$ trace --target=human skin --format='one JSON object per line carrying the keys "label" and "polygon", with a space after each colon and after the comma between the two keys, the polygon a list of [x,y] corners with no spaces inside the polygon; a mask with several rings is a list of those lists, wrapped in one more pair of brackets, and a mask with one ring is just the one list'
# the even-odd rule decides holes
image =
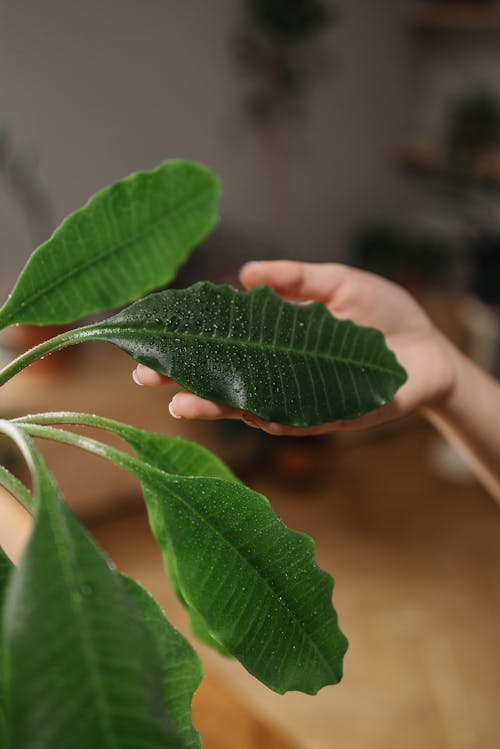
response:
{"label": "human skin", "polygon": [[[197,419],[241,419],[249,425],[271,434],[300,436],[331,432],[361,430],[397,419],[414,412],[420,412],[442,433],[463,452],[486,487],[500,502],[500,384],[463,355],[433,324],[417,302],[403,289],[396,284],[370,273],[339,264],[317,264],[288,261],[249,262],[240,270],[240,280],[245,288],[250,289],[263,284],[270,285],[282,298],[296,302],[317,301],[323,303],[336,318],[352,320],[358,324],[377,328],[383,332],[388,346],[408,373],[408,379],[390,403],[357,419],[336,421],[309,428],[291,427],[261,420],[253,414],[209,401],[186,391],[176,392],[169,406],[170,413],[176,418]],[[140,364],[133,374],[137,384],[153,386],[164,384],[170,380]]]}

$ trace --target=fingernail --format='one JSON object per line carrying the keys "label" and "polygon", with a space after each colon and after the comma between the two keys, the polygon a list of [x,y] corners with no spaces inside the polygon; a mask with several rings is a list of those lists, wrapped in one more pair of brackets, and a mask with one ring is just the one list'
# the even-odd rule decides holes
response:
{"label": "fingernail", "polygon": [[132,377],[135,383],[140,386],[144,386],[144,384],[140,381],[137,370],[136,368],[132,373]]}
{"label": "fingernail", "polygon": [[173,401],[172,400],[169,404],[168,408],[170,413],[173,418],[177,419],[181,419],[182,417],[177,414],[174,407]]}

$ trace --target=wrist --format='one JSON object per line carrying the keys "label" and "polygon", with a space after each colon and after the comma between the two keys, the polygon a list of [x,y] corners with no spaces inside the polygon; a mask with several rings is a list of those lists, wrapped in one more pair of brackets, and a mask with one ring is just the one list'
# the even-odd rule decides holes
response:
{"label": "wrist", "polygon": [[447,348],[450,365],[453,373],[450,387],[446,396],[422,409],[424,416],[462,453],[486,488],[500,501],[500,441],[497,431],[492,427],[500,421],[500,383],[483,370],[448,341]]}
{"label": "wrist", "polygon": [[453,412],[455,405],[460,401],[464,369],[469,361],[459,349],[439,330],[435,329],[433,333],[435,344],[435,360],[434,365],[438,373],[434,386],[426,401],[421,408],[422,414],[431,421],[444,418]]}

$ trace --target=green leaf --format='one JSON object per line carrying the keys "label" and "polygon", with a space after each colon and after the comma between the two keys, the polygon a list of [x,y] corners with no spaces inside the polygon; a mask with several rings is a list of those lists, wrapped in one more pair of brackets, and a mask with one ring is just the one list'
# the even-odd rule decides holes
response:
{"label": "green leaf", "polygon": [[290,530],[279,519],[266,498],[238,483],[215,478],[173,476],[97,441],[49,427],[30,424],[19,424],[20,429],[36,436],[59,440],[82,448],[114,462],[137,477],[148,490],[145,495],[151,526],[162,552],[175,560],[176,579],[183,598],[201,617],[208,631],[255,676],[279,694],[294,689],[313,695],[324,685],[338,683],[342,674],[342,660],[347,647],[346,639],[339,629],[331,600],[333,579],[317,567],[313,554],[313,541],[307,536]]}
{"label": "green leaf", "polygon": [[12,293],[0,311],[0,329],[15,323],[48,324],[70,322],[90,313],[122,305],[170,281],[191,250],[213,228],[217,213],[218,183],[211,173],[201,165],[179,161],[168,161],[152,171],[133,174],[94,195],[88,203],[65,220],[50,239],[35,251],[22,272]]}
{"label": "green leaf", "polygon": [[169,623],[156,601],[140,586],[129,578],[122,576],[129,594],[132,598],[144,621],[149,627],[154,637],[161,659],[163,671],[164,701],[175,728],[187,749],[199,749],[201,745],[200,736],[193,727],[191,719],[191,701],[202,680],[203,673],[200,659],[186,639]]}
{"label": "green leaf", "polygon": [[[123,438],[134,450],[138,458],[166,472],[184,476],[207,476],[237,481],[237,479],[226,465],[212,453],[198,444],[177,438],[150,433],[121,424],[111,430],[109,420],[106,428]],[[178,580],[176,558],[166,538],[163,551],[163,558],[166,572],[172,586],[188,615],[192,632],[199,641],[227,657],[231,655],[209,630],[201,615],[189,605],[183,594]],[[142,487],[146,502],[149,500],[150,488],[145,482]]]}
{"label": "green leaf", "polygon": [[198,611],[210,633],[257,678],[279,694],[294,689],[313,695],[325,685],[337,683],[342,675],[342,660],[348,643],[338,628],[336,614],[331,604],[333,582],[330,576],[318,568],[314,560],[312,539],[289,529],[277,517],[266,498],[241,485],[217,479],[164,476],[144,477],[151,490],[145,494],[152,529],[161,549],[175,557],[178,584],[189,606]]}
{"label": "green leaf", "polygon": [[209,630],[205,621],[200,613],[195,609],[184,599],[181,588],[177,578],[177,573],[174,574],[174,580],[172,580],[172,574],[168,565],[175,565],[175,556],[173,552],[170,554],[172,561],[167,561],[169,550],[165,547],[162,552],[164,561],[165,569],[172,586],[183,606],[189,618],[190,628],[193,635],[200,642],[226,658],[233,658],[231,654],[215,637]]}
{"label": "green leaf", "polygon": [[[199,641],[222,655],[226,657],[231,657],[231,654],[210,630],[206,622],[200,612],[190,604],[183,591],[179,578],[176,553],[170,541],[169,535],[165,534],[162,538],[161,546],[162,556],[165,571],[172,587],[179,600],[183,606],[189,618],[190,626],[192,633]],[[156,495],[147,482],[142,482],[142,490],[147,508],[155,502]]]}
{"label": "green leaf", "polygon": [[[179,438],[156,434],[134,428],[130,426],[114,420],[88,414],[62,412],[35,415],[26,418],[25,423],[46,424],[75,424],[100,428],[115,434],[128,443],[139,458],[168,473],[189,476],[206,476],[238,481],[231,470],[216,456],[207,449],[196,443]],[[190,607],[184,598],[177,579],[175,556],[169,552],[167,542],[163,551],[163,556],[166,573],[175,592],[188,614],[192,631],[199,641],[227,657],[231,656],[225,649],[211,634],[199,613]],[[149,492],[148,484],[141,486],[145,493]]]}
{"label": "green leaf", "polygon": [[11,572],[14,568],[14,566],[1,547],[0,548],[0,619],[3,611],[3,606],[6,588],[8,579]]}
{"label": "green leaf", "polygon": [[308,426],[343,419],[355,418],[388,402],[406,379],[406,373],[385,345],[383,335],[375,329],[357,326],[350,321],[336,320],[322,304],[299,305],[284,302],[269,287],[261,287],[242,294],[229,287],[201,283],[184,290],[170,290],[149,296],[101,323],[87,329],[89,336],[110,342],[127,352],[135,359],[174,379],[185,388],[203,397],[254,413],[264,419],[297,426]]}
{"label": "green leaf", "polygon": [[[7,583],[14,566],[0,546],[0,622],[2,621],[5,595],[7,587]],[[0,639],[0,747],[5,747],[6,741],[6,728],[4,698],[3,669],[3,644]]]}
{"label": "green leaf", "polygon": [[163,676],[158,652],[148,626],[143,622],[119,575],[115,572],[63,503],[41,459],[31,448],[38,504],[33,533],[25,553],[10,582],[6,600],[4,621],[6,712],[11,749],[52,749],[59,746],[65,749],[87,749],[92,746],[108,749],[183,749],[187,746],[176,733],[163,703]]}

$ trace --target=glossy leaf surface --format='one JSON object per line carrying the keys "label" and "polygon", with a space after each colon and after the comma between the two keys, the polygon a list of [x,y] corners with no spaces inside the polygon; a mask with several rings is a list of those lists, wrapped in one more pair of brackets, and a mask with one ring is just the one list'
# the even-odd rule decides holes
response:
{"label": "glossy leaf surface", "polygon": [[10,747],[17,749],[52,749],[59,746],[68,749],[87,749],[92,746],[108,749],[178,749],[188,746],[178,736],[166,711],[163,699],[163,676],[154,639],[121,580],[62,502],[41,460],[34,465],[39,503],[32,536],[18,568],[12,576],[6,600],[4,620],[6,711]]}
{"label": "glossy leaf surface", "polygon": [[342,660],[348,643],[338,628],[336,615],[331,604],[333,582],[330,576],[318,568],[313,559],[313,541],[308,537],[290,530],[280,521],[265,498],[241,485],[214,479],[165,477],[161,481],[145,479],[150,488],[145,495],[152,528],[161,549],[174,556],[178,583],[184,597],[190,606],[200,613],[210,633],[254,675],[279,694],[293,689],[313,694],[325,685],[337,683],[342,676]]}
{"label": "glossy leaf surface", "polygon": [[213,227],[217,213],[218,182],[206,168],[189,162],[169,161],[152,171],[136,173],[99,192],[82,208],[67,218],[50,239],[34,252],[23,270],[11,295],[0,311],[0,329],[15,323],[48,324],[70,322],[90,313],[126,304],[146,292],[170,281],[191,250]]}
{"label": "glossy leaf surface", "polygon": [[265,497],[238,483],[215,478],[172,476],[144,462],[94,440],[47,426],[27,423],[18,427],[34,436],[57,440],[77,446],[110,460],[131,473],[148,489],[145,496],[152,529],[162,551],[174,560],[177,580],[182,596],[191,608],[198,612],[210,633],[255,676],[279,694],[293,689],[314,695],[321,687],[340,681],[347,642],[339,627],[331,599],[333,579],[316,565],[313,554],[313,541],[306,535],[289,530],[280,520]]}
{"label": "glossy leaf surface", "polygon": [[357,326],[350,321],[336,320],[322,304],[299,305],[284,302],[269,287],[261,287],[246,293],[237,292],[230,287],[201,283],[184,290],[171,290],[148,296],[88,331],[90,336],[109,341],[127,352],[135,359],[172,378],[189,390],[205,398],[252,412],[267,420],[298,426],[306,426],[357,417],[388,402],[406,379],[406,374],[392,353],[386,347],[382,334],[374,329]]}
{"label": "glossy leaf surface", "polygon": [[198,732],[193,728],[191,718],[191,701],[200,684],[203,674],[200,659],[189,643],[168,621],[156,601],[139,585],[132,579],[122,576],[127,589],[141,615],[143,621],[148,625],[154,638],[161,660],[163,675],[164,701],[173,724],[186,749],[200,749],[201,741]]}

